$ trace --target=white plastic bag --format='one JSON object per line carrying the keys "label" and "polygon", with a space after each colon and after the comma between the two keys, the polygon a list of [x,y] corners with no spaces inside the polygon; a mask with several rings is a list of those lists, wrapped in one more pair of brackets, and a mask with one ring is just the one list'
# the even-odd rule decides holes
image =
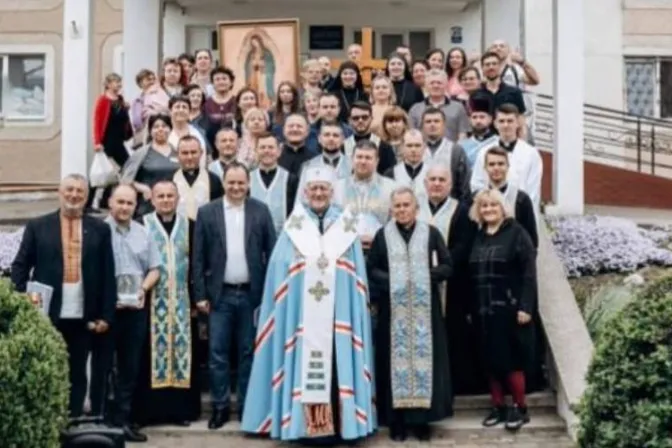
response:
{"label": "white plastic bag", "polygon": [[95,153],[93,159],[89,174],[89,180],[92,187],[105,187],[117,183],[119,179],[119,170],[107,156],[101,151]]}

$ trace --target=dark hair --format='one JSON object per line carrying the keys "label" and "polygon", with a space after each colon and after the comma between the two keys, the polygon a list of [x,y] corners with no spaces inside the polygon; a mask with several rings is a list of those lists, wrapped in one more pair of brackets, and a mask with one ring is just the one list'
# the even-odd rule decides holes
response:
{"label": "dark hair", "polygon": [[501,62],[501,58],[500,57],[497,53],[490,51],[488,51],[483,54],[480,59],[481,65],[483,65],[485,60],[492,58],[496,58],[498,62],[502,63]]}
{"label": "dark hair", "polygon": [[412,81],[412,77],[411,72],[408,61],[406,59],[403,55],[395,51],[389,54],[387,59],[385,71],[385,75],[390,79],[389,68],[389,64],[392,59],[398,59],[402,61],[404,65],[404,72],[403,79],[410,81]]}
{"label": "dark hair", "polygon": [[201,109],[203,109],[205,104],[206,98],[205,94],[203,90],[200,85],[196,84],[189,84],[188,86],[183,89],[183,95],[187,97],[189,96],[192,91],[197,90],[200,92],[201,96]]}
{"label": "dark hair", "polygon": [[223,179],[225,179],[228,172],[234,169],[241,169],[245,172],[248,182],[250,178],[250,172],[247,166],[244,164],[236,160],[234,160],[227,164],[224,168],[222,178]]}
{"label": "dark hair", "polygon": [[181,143],[186,142],[197,142],[200,149],[201,148],[202,149],[200,140],[196,137],[192,135],[185,135],[180,138],[178,142],[177,147],[179,149]]}
{"label": "dark hair", "polygon": [[137,74],[135,78],[136,84],[139,88],[141,84],[145,79],[146,79],[153,76],[156,76],[154,72],[148,69],[141,69]]}
{"label": "dark hair", "polygon": [[167,184],[170,185],[179,193],[177,185],[173,180],[169,179],[160,179],[162,180],[158,180],[152,187],[152,191],[159,185],[163,184]]}
{"label": "dark hair", "polygon": [[229,68],[224,66],[219,66],[215,68],[210,72],[210,78],[211,82],[214,82],[214,77],[216,74],[220,74],[228,76],[232,84],[235,82],[235,75],[233,71]]}
{"label": "dark hair", "polygon": [[232,127],[228,126],[224,126],[216,131],[215,136],[215,140],[220,133],[227,132],[233,132],[238,138],[238,134],[237,130]]}
{"label": "dark hair", "polygon": [[359,100],[352,103],[350,110],[350,114],[351,116],[353,110],[357,109],[365,111],[369,113],[370,115],[372,112],[372,106],[370,103],[363,101],[359,101]]}
{"label": "dark hair", "polygon": [[191,104],[187,96],[181,95],[177,95],[175,96],[174,96],[169,99],[168,106],[169,110],[172,110],[173,106],[176,104],[181,102],[186,103],[190,110],[191,110]]}
{"label": "dark hair", "polygon": [[438,48],[433,48],[428,51],[425,55],[425,61],[429,61],[432,55],[437,54],[441,54],[441,55],[445,62],[445,58],[446,54],[442,49]]}
{"label": "dark hair", "polygon": [[340,103],[338,96],[334,93],[332,92],[324,92],[318,99],[318,104],[320,103],[322,99],[327,98],[331,98],[336,99],[336,101]]}
{"label": "dark hair", "polygon": [[322,130],[327,127],[334,127],[340,130],[341,134],[343,134],[343,129],[339,123],[329,123],[323,122],[320,127],[319,132],[321,135]]}
{"label": "dark hair", "polygon": [[450,55],[454,52],[459,52],[462,57],[463,65],[457,70],[461,71],[468,66],[468,61],[466,53],[461,47],[453,47],[446,53],[445,62],[445,70],[449,78],[453,78],[455,74],[455,70],[451,67],[450,62]]}
{"label": "dark hair", "polygon": [[375,143],[368,139],[364,139],[356,142],[353,152],[353,155],[358,149],[361,150],[373,150],[377,153],[375,154],[378,155],[378,147]]}
{"label": "dark hair", "polygon": [[259,99],[257,91],[250,87],[244,87],[240,89],[235,98],[235,109],[234,118],[237,123],[242,123],[244,117],[242,115],[242,111],[240,107],[238,107],[241,98],[243,94],[250,92],[254,94],[256,102],[256,106],[259,107]]}
{"label": "dark hair", "polygon": [[166,126],[172,129],[172,121],[169,115],[163,114],[154,114],[156,115],[151,115],[148,119],[147,128],[150,132],[156,122],[159,121],[163,122]]}
{"label": "dark hair", "polygon": [[276,91],[276,99],[275,106],[273,110],[273,124],[283,124],[286,116],[280,96],[279,91],[285,86],[289,87],[293,96],[290,106],[289,114],[297,113],[300,109],[300,96],[297,88],[291,81],[283,81],[278,84]]}
{"label": "dark hair", "polygon": [[441,109],[436,107],[430,106],[425,109],[422,114],[421,121],[424,121],[425,117],[429,115],[440,115],[445,122],[446,118],[445,113]]}
{"label": "dark hair", "polygon": [[256,143],[257,147],[259,143],[262,139],[266,139],[271,138],[277,143],[278,143],[278,138],[272,132],[268,131],[263,131],[256,139]]}
{"label": "dark hair", "polygon": [[518,116],[520,115],[520,112],[517,106],[513,104],[509,103],[504,103],[497,108],[497,114],[512,114]]}
{"label": "dark hair", "polygon": [[484,164],[488,160],[488,156],[491,154],[494,156],[506,157],[506,161],[508,165],[509,159],[509,152],[505,149],[500,146],[493,146],[493,147],[489,149],[485,152],[485,156],[483,160]]}
{"label": "dark hair", "polygon": [[480,80],[481,76],[480,71],[475,67],[471,66],[465,68],[461,70],[458,77],[459,81],[463,81],[464,77],[466,76],[466,74],[472,71],[476,74],[477,79]]}
{"label": "dark hair", "polygon": [[213,57],[212,52],[210,49],[204,48],[199,48],[201,49],[196,49],[194,52],[194,61],[200,52],[206,52],[212,61]]}
{"label": "dark hair", "polygon": [[429,64],[424,60],[423,60],[418,59],[412,62],[411,68],[418,64],[422,65],[428,70],[430,69]]}
{"label": "dark hair", "polygon": [[343,87],[342,80],[342,73],[346,70],[353,70],[356,74],[356,78],[354,88],[356,90],[363,93],[364,91],[363,81],[360,69],[358,65],[354,61],[347,60],[342,63],[339,68],[337,74],[332,83],[330,89],[331,92],[335,92],[342,91]]}
{"label": "dark hair", "polygon": [[183,53],[179,55],[177,59],[179,61],[187,60],[189,63],[193,65],[195,62],[195,57],[192,55],[187,53]]}

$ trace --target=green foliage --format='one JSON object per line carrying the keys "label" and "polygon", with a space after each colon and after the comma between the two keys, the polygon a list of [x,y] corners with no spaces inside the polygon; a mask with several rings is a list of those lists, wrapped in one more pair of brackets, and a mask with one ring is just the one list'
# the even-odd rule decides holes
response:
{"label": "green foliage", "polygon": [[587,299],[583,308],[583,316],[593,341],[597,341],[602,331],[612,318],[616,316],[633,298],[637,291],[636,287],[629,285],[605,285]]}
{"label": "green foliage", "polygon": [[579,433],[580,446],[588,448],[672,448],[672,277],[666,277],[646,287],[615,317],[603,328],[587,377],[588,387],[579,407],[580,426]]}
{"label": "green foliage", "polygon": [[28,301],[24,296],[14,291],[6,280],[0,279],[0,446],[10,448],[55,448],[60,446],[59,439],[61,431],[67,422],[69,393],[68,364],[68,356],[64,342],[55,328]]}

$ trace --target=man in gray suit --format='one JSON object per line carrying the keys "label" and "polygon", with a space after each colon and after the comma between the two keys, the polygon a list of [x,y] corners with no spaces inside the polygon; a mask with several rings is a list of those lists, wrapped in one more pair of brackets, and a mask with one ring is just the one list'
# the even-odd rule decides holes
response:
{"label": "man in gray suit", "polygon": [[276,240],[274,225],[269,209],[263,202],[248,197],[250,178],[248,169],[240,162],[232,162],[226,168],[224,175],[225,196],[203,206],[198,210],[194,233],[192,274],[194,295],[197,307],[202,312],[209,312],[209,364],[213,411],[209,424],[209,429],[218,429],[230,419],[230,397],[229,388],[230,370],[229,361],[232,338],[236,341],[238,360],[238,373],[237,396],[241,415],[252,364],[256,324],[254,320],[255,312],[261,301],[267,265]]}

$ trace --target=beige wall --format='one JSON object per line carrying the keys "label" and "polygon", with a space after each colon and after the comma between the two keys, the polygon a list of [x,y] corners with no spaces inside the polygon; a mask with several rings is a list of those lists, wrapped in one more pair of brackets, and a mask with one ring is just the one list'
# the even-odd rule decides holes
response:
{"label": "beige wall", "polygon": [[660,55],[665,54],[672,55],[672,1],[668,0],[624,0],[624,18],[623,22],[624,36],[624,48],[638,50],[643,53],[648,49],[651,55],[656,55],[660,49]]}
{"label": "beige wall", "polygon": [[[27,125],[21,126],[10,123],[6,123],[4,128],[0,128],[0,184],[44,182],[57,183],[60,176],[60,146],[62,47],[63,37],[63,0],[1,0],[0,5],[0,43],[5,44],[36,44],[52,46],[54,51],[54,72],[45,74],[54,78],[53,122],[49,125]],[[112,71],[114,47],[121,44],[121,31],[122,27],[121,0],[95,0],[94,47],[94,68],[91,74],[94,88],[99,89],[106,73]],[[81,117],[90,122],[90,117]]]}

